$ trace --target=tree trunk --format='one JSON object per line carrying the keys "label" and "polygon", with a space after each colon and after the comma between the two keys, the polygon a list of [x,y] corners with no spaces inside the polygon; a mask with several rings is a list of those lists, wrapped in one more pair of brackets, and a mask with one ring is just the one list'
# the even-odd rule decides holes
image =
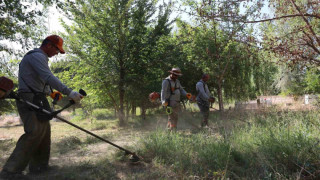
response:
{"label": "tree trunk", "polygon": [[121,126],[125,126],[126,122],[125,122],[124,105],[124,94],[125,96],[124,83],[125,71],[123,67],[123,61],[120,61],[120,71],[119,88],[119,106],[120,106],[118,114],[119,121],[119,125]]}
{"label": "tree trunk", "polygon": [[131,110],[131,112],[133,116],[136,116],[136,107],[134,103],[132,103],[131,107],[132,105]]}
{"label": "tree trunk", "polygon": [[130,102],[126,101],[126,122],[128,122],[129,118],[130,108],[129,103]]}
{"label": "tree trunk", "polygon": [[219,107],[219,111],[223,111],[222,112],[224,111],[223,100],[222,91],[222,87],[221,82],[218,82],[218,87],[217,91],[218,95]]}
{"label": "tree trunk", "polygon": [[146,118],[146,109],[144,104],[142,104],[141,109],[141,116],[144,121]]}

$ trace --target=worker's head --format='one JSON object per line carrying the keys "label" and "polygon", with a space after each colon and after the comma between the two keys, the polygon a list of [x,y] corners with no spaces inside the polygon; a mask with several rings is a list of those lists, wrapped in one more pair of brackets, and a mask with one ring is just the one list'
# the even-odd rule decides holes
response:
{"label": "worker's head", "polygon": [[205,82],[207,82],[210,78],[209,74],[203,74],[202,76],[202,80]]}
{"label": "worker's head", "polygon": [[168,72],[170,72],[170,76],[172,79],[176,79],[180,76],[182,76],[180,68],[176,67],[177,68],[173,68]]}
{"label": "worker's head", "polygon": [[60,53],[62,54],[66,53],[65,52],[63,48],[63,39],[57,35],[50,35],[44,39],[40,48],[49,56],[47,57],[52,57]]}

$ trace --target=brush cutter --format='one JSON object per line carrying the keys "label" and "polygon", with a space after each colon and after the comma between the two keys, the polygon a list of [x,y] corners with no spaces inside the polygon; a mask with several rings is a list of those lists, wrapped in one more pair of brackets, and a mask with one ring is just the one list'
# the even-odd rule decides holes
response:
{"label": "brush cutter", "polygon": [[[10,89],[2,87],[8,87],[5,85],[3,85],[3,83],[7,84],[12,82],[10,79],[1,77],[0,80],[0,91],[10,92],[6,97],[2,97],[3,99],[5,98],[9,98],[17,100],[27,104],[28,105],[34,109],[38,111],[40,111],[48,115],[50,115],[84,132],[109,144],[125,152],[125,155],[131,155],[130,157],[130,161],[132,162],[136,162],[140,161],[141,158],[134,153],[105,139],[93,133],[74,124],[57,115],[58,114],[65,109],[76,103],[72,100],[70,100],[68,104],[61,109],[53,112],[50,112],[34,104],[19,97],[19,95],[11,90],[14,87],[10,85]],[[79,93],[85,96],[87,95],[85,91],[81,89],[80,88]]]}

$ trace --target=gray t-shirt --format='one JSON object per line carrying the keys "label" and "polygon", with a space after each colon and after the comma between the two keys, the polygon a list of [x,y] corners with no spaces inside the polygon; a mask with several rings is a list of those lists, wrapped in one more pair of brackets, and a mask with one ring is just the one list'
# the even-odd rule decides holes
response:
{"label": "gray t-shirt", "polygon": [[[18,76],[19,86],[18,91],[19,93],[24,92],[32,92],[32,90],[36,92],[44,92],[48,94],[51,93],[45,88],[45,84],[49,84],[52,88],[61,92],[62,94],[69,95],[72,90],[65,85],[56,77],[52,73],[48,65],[49,60],[47,54],[39,48],[35,48],[34,50],[28,52],[24,57],[21,62],[19,66],[19,71]],[[31,91],[29,87],[32,87]]]}

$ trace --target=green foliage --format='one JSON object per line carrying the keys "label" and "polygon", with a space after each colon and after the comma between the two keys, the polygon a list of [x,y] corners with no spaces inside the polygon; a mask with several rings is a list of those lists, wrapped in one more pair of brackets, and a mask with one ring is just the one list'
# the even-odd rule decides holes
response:
{"label": "green foliage", "polygon": [[[1,39],[4,39],[17,42],[21,44],[25,47],[30,48],[33,44],[29,41],[35,38],[39,40],[40,36],[36,37],[35,34],[39,34],[45,26],[39,27],[43,23],[41,18],[46,16],[46,8],[54,3],[61,8],[64,5],[58,0],[36,0],[32,1],[24,0],[5,0],[1,1],[0,12],[0,35]],[[2,44],[0,46],[0,52],[5,51],[13,53],[12,48]],[[39,6],[41,3],[44,7]]]}
{"label": "green foliage", "polygon": [[159,81],[159,74],[156,73],[161,71],[161,69],[150,71],[153,67],[157,67],[155,63],[162,59],[164,50],[161,44],[166,42],[161,39],[169,34],[170,30],[168,21],[170,10],[166,7],[160,8],[158,16],[154,18],[156,1],[149,0],[139,1],[83,1],[79,0],[69,4],[67,11],[73,15],[69,17],[75,22],[71,27],[64,24],[68,35],[66,38],[67,49],[75,56],[70,56],[71,72],[76,72],[65,76],[71,78],[74,85],[85,87],[90,92],[96,100],[91,101],[89,104],[101,107],[112,107],[118,111],[120,124],[124,123],[123,115],[125,103],[128,109],[131,104],[133,106],[144,106],[151,88],[155,86],[155,80]]}
{"label": "green foliage", "polygon": [[100,123],[95,123],[93,127],[92,126],[91,130],[102,130],[107,128],[105,127],[107,127],[105,123],[98,122]]}
{"label": "green foliage", "polygon": [[304,70],[301,70],[301,66],[297,65],[293,67],[283,66],[281,66],[278,76],[278,80],[277,78],[275,82],[276,84],[276,88],[280,89],[282,93],[282,94],[289,95],[301,95],[305,93],[306,84],[305,79],[306,74]]}
{"label": "green foliage", "polygon": [[114,112],[108,109],[95,109],[94,111],[93,109],[92,115],[95,119],[100,120],[102,120],[107,119],[114,116]]}
{"label": "green foliage", "polygon": [[85,120],[86,116],[85,111],[84,113],[83,109],[78,108],[76,109],[75,110],[72,114],[73,115],[72,120],[73,121],[75,122]]}
{"label": "green foliage", "polygon": [[307,70],[305,79],[306,85],[306,89],[305,89],[307,93],[313,94],[317,93],[318,95],[320,92],[320,72],[318,68],[311,68]]}
{"label": "green foliage", "polygon": [[[186,42],[183,47],[183,51],[187,54],[187,60],[193,64],[194,69],[199,69],[201,71],[209,74],[212,80],[208,82],[210,88],[218,90],[214,92],[217,96],[220,85],[223,90],[223,95],[226,99],[226,101],[239,100],[245,100],[253,98],[260,92],[261,85],[254,85],[265,77],[260,73],[264,71],[271,73],[271,69],[265,67],[270,67],[270,64],[263,66],[258,54],[257,49],[253,47],[249,47],[232,39],[228,39],[229,35],[224,31],[219,29],[217,24],[212,23],[204,24],[200,26],[192,26],[180,21],[179,26],[181,30],[179,35],[181,43]],[[201,73],[197,74],[199,80],[201,77]],[[265,83],[270,83],[269,80]],[[193,81],[194,84],[197,81]]]}

